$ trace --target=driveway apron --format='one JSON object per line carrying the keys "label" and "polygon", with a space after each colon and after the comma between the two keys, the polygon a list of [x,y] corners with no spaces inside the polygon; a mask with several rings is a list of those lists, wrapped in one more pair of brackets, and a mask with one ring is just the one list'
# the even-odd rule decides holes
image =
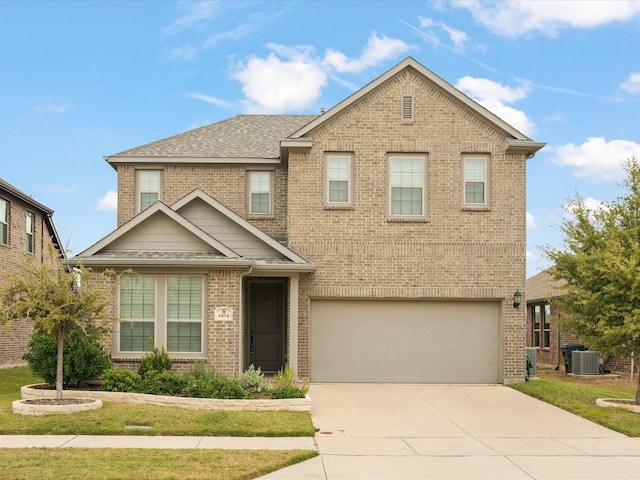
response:
{"label": "driveway apron", "polygon": [[640,439],[627,437],[504,386],[496,385],[313,384],[310,389],[313,421],[318,430],[315,438],[320,457],[267,475],[266,479],[321,479],[326,480],[349,479],[510,479],[570,480],[575,479],[640,479]]}

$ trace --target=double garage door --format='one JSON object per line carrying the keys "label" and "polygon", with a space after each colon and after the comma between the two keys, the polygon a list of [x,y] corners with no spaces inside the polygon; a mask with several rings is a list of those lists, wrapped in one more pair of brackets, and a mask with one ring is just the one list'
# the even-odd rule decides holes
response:
{"label": "double garage door", "polygon": [[311,301],[310,338],[310,376],[312,382],[386,382],[409,383],[497,383],[499,379],[500,351],[500,304],[496,302],[402,301],[372,300],[326,300],[316,299]]}

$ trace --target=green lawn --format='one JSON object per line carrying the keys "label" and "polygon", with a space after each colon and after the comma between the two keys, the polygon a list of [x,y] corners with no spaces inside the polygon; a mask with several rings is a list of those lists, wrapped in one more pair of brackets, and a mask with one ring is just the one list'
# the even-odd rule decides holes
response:
{"label": "green lawn", "polygon": [[640,414],[618,409],[597,407],[595,403],[597,398],[622,398],[631,399],[635,398],[635,385],[630,382],[622,380],[581,380],[539,369],[538,374],[541,379],[513,385],[512,388],[556,406],[599,424],[605,427],[632,437],[640,437]]}
{"label": "green lawn", "polygon": [[[96,435],[168,435],[191,436],[266,436],[271,437],[294,436],[313,436],[315,432],[309,412],[266,412],[196,411],[170,407],[138,405],[104,402],[101,409],[68,415],[26,416],[12,414],[11,402],[20,398],[19,390],[21,386],[32,383],[39,383],[38,379],[32,377],[27,367],[0,370],[0,434],[73,434]],[[150,429],[128,429],[127,426],[150,426]]]}
{"label": "green lawn", "polygon": [[[232,480],[253,479],[284,467],[312,458],[318,454],[314,451],[286,450],[279,451],[253,450],[171,450],[99,449],[0,449],[1,480],[43,480],[53,478],[92,480],[110,479],[199,480]],[[72,414],[35,417],[12,414],[11,402],[20,398],[20,387],[27,384],[40,383],[39,379],[33,377],[27,367],[0,370],[0,434],[176,435],[212,436],[314,436],[314,430],[309,413],[294,412],[205,412],[166,407],[128,405],[105,402],[100,410]],[[126,425],[150,425],[150,430],[127,430]]]}

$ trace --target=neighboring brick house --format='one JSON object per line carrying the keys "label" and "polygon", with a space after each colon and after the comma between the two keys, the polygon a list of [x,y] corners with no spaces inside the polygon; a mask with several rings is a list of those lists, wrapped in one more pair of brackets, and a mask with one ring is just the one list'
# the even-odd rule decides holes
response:
{"label": "neighboring brick house", "polygon": [[[0,287],[6,286],[10,276],[18,272],[26,256],[32,256],[42,263],[53,264],[52,251],[64,258],[64,252],[52,219],[53,211],[2,179],[0,181]],[[5,325],[0,325],[0,367],[6,367],[25,363],[22,357],[27,351],[32,331],[32,323],[24,318]]]}
{"label": "neighboring brick house", "polygon": [[238,373],[252,364],[272,372],[287,364],[313,382],[393,382],[508,383],[524,380],[525,308],[513,308],[513,293],[525,287],[525,163],[545,144],[534,142],[412,59],[407,59],[321,115],[242,115],[106,157],[118,176],[118,229],[70,261],[96,268],[133,269],[137,274],[122,276],[113,310],[120,319],[114,327],[112,354],[115,362],[132,367],[151,346],[165,345],[179,365],[201,359],[225,373]]}
{"label": "neighboring brick house", "polygon": [[[565,361],[561,349],[563,344],[575,344],[582,345],[580,338],[573,333],[561,328],[560,323],[562,312],[553,301],[562,294],[561,283],[554,281],[549,272],[545,270],[531,277],[526,280],[527,326],[527,347],[537,348],[536,355],[536,363],[565,369]],[[631,372],[631,358],[617,357],[602,358],[603,369],[614,372]]]}

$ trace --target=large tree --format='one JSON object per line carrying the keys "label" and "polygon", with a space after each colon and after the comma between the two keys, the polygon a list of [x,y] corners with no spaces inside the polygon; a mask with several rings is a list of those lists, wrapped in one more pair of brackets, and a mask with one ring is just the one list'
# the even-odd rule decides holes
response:
{"label": "large tree", "polygon": [[[563,314],[562,325],[577,334],[585,345],[606,355],[630,356],[640,351],[640,166],[634,157],[622,163],[627,175],[623,183],[624,193],[612,202],[603,204],[598,208],[590,209],[578,194],[569,204],[567,216],[560,227],[564,237],[562,248],[545,248],[545,254],[554,263],[549,272],[553,278],[563,284],[563,293],[556,300]],[[640,380],[634,401],[640,405]]]}
{"label": "large tree", "polygon": [[0,322],[6,322],[20,318],[27,318],[33,320],[34,334],[46,334],[56,336],[57,343],[56,399],[62,400],[63,392],[63,357],[65,337],[84,336],[99,340],[109,331],[111,319],[107,312],[110,301],[109,273],[95,274],[83,267],[66,268],[59,259],[50,265],[40,263],[32,256],[26,255],[18,273],[8,277],[6,286],[0,290],[0,304],[2,311]]}

